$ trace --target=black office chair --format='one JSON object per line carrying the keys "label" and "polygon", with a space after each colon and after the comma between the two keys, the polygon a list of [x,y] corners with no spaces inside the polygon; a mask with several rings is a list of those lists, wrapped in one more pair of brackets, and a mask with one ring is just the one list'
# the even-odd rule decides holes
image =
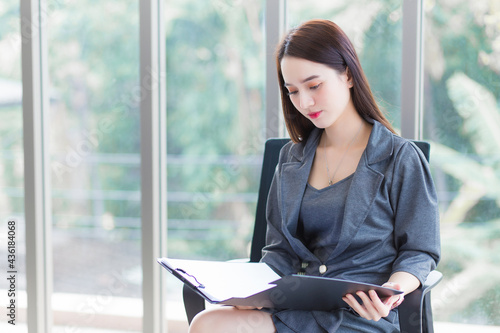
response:
{"label": "black office chair", "polygon": [[[401,333],[433,333],[433,323],[430,299],[430,290],[442,280],[442,274],[437,271],[432,271],[423,285],[411,293],[405,296],[405,300],[398,308]],[[267,197],[279,156],[280,150],[290,139],[268,139],[265,145],[264,156],[262,167],[260,186],[257,204],[256,217],[251,247],[250,262],[257,262],[261,259],[262,253],[262,249],[265,245],[265,241],[267,225],[266,216],[266,209]],[[189,324],[195,315],[205,309],[205,300],[185,284],[183,291],[184,304]],[[422,141],[413,141],[421,150],[429,161],[430,144]]]}

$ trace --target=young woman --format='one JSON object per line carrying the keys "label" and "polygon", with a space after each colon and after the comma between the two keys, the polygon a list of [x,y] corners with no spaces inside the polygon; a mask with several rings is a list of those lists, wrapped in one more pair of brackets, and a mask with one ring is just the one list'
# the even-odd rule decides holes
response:
{"label": "young woman", "polygon": [[[382,285],[402,290],[407,294],[419,287],[430,271],[436,267],[440,254],[439,222],[436,194],[427,162],[418,148],[408,141],[396,135],[375,102],[353,46],[343,31],[334,23],[324,20],[312,20],[289,32],[280,44],[277,53],[277,66],[285,121],[292,141],[283,147],[269,194],[267,208],[268,232],[262,260],[282,275],[301,274],[346,279]],[[396,307],[403,301],[404,295],[381,299],[373,292],[357,292],[362,304],[352,295],[344,296],[345,308],[333,312],[242,308],[224,307],[202,312],[193,321],[189,332],[400,332]]]}

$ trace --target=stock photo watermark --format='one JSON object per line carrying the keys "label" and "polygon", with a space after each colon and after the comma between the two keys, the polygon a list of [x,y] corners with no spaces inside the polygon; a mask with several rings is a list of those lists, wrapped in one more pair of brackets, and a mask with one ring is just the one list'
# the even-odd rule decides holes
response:
{"label": "stock photo watermark", "polygon": [[16,250],[16,221],[10,219],[7,223],[7,240],[6,244],[7,248],[7,270],[6,272],[8,284],[7,294],[8,300],[7,311],[8,323],[11,325],[16,325],[16,289],[17,273]]}
{"label": "stock photo watermark", "polygon": [[12,34],[9,38],[10,42],[14,48],[19,48],[21,44],[26,44],[30,40],[38,36],[41,29],[45,27],[50,19],[55,15],[57,10],[63,7],[76,1],[72,0],[54,0],[47,3],[44,2],[40,8],[40,14],[37,19],[33,21],[29,19],[22,15],[20,29],[20,35]]}
{"label": "stock photo watermark", "polygon": [[82,332],[83,328],[81,327],[90,326],[96,319],[97,315],[103,314],[106,309],[112,306],[113,299],[123,293],[127,285],[124,281],[125,279],[120,272],[115,271],[110,275],[112,277],[107,286],[95,295],[89,295],[73,309],[78,315],[77,319],[74,320],[65,326],[64,331],[66,333],[75,333]]}

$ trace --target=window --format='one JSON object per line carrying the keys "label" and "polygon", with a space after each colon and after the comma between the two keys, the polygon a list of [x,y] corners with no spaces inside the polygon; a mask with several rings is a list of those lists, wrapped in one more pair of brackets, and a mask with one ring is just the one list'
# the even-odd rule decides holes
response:
{"label": "window", "polygon": [[264,142],[265,114],[263,106],[265,77],[263,15],[263,2],[258,0],[240,2],[222,1],[176,1],[170,0],[166,2],[167,28],[167,118],[168,212],[169,235],[168,252],[171,257],[192,257],[223,260],[232,258],[247,257],[253,224]]}
{"label": "window", "polygon": [[442,261],[438,267],[444,274],[444,279],[433,293],[435,320],[484,325],[499,325],[498,308],[500,301],[500,272],[497,268],[500,250],[500,167],[500,9],[490,1],[481,0],[473,2],[456,0],[453,4],[441,1],[425,1],[425,28],[424,138],[431,142],[431,163],[438,192],[441,211]]}
{"label": "window", "polygon": [[[223,260],[248,257],[255,212],[265,136],[265,62],[264,1],[258,0],[244,1],[187,1],[167,0],[165,5],[167,62],[167,148],[168,256],[175,258],[189,258],[213,260]],[[167,276],[167,316],[183,319],[181,294],[182,286],[177,279]]]}
{"label": "window", "polygon": [[139,21],[138,2],[133,0],[100,2],[78,1],[53,3],[47,9],[48,66],[51,85],[47,92],[50,96],[49,136],[52,200],[54,283],[53,307],[55,326],[71,327],[102,327],[111,326],[116,329],[129,329],[140,331],[142,326],[141,275],[141,235],[139,121]]}

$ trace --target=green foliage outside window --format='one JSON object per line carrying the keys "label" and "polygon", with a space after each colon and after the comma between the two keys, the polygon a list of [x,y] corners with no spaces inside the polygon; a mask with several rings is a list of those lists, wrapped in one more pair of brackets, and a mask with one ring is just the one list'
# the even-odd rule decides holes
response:
{"label": "green foliage outside window", "polygon": [[500,273],[498,267],[500,259],[500,125],[500,50],[497,46],[500,41],[500,9],[495,1],[484,0],[472,3],[467,1],[427,1],[425,9],[425,36],[424,137],[432,143],[431,165],[439,192],[441,208],[441,229],[443,258],[439,268],[446,277],[433,294],[437,320],[494,325],[500,325],[498,314]]}

